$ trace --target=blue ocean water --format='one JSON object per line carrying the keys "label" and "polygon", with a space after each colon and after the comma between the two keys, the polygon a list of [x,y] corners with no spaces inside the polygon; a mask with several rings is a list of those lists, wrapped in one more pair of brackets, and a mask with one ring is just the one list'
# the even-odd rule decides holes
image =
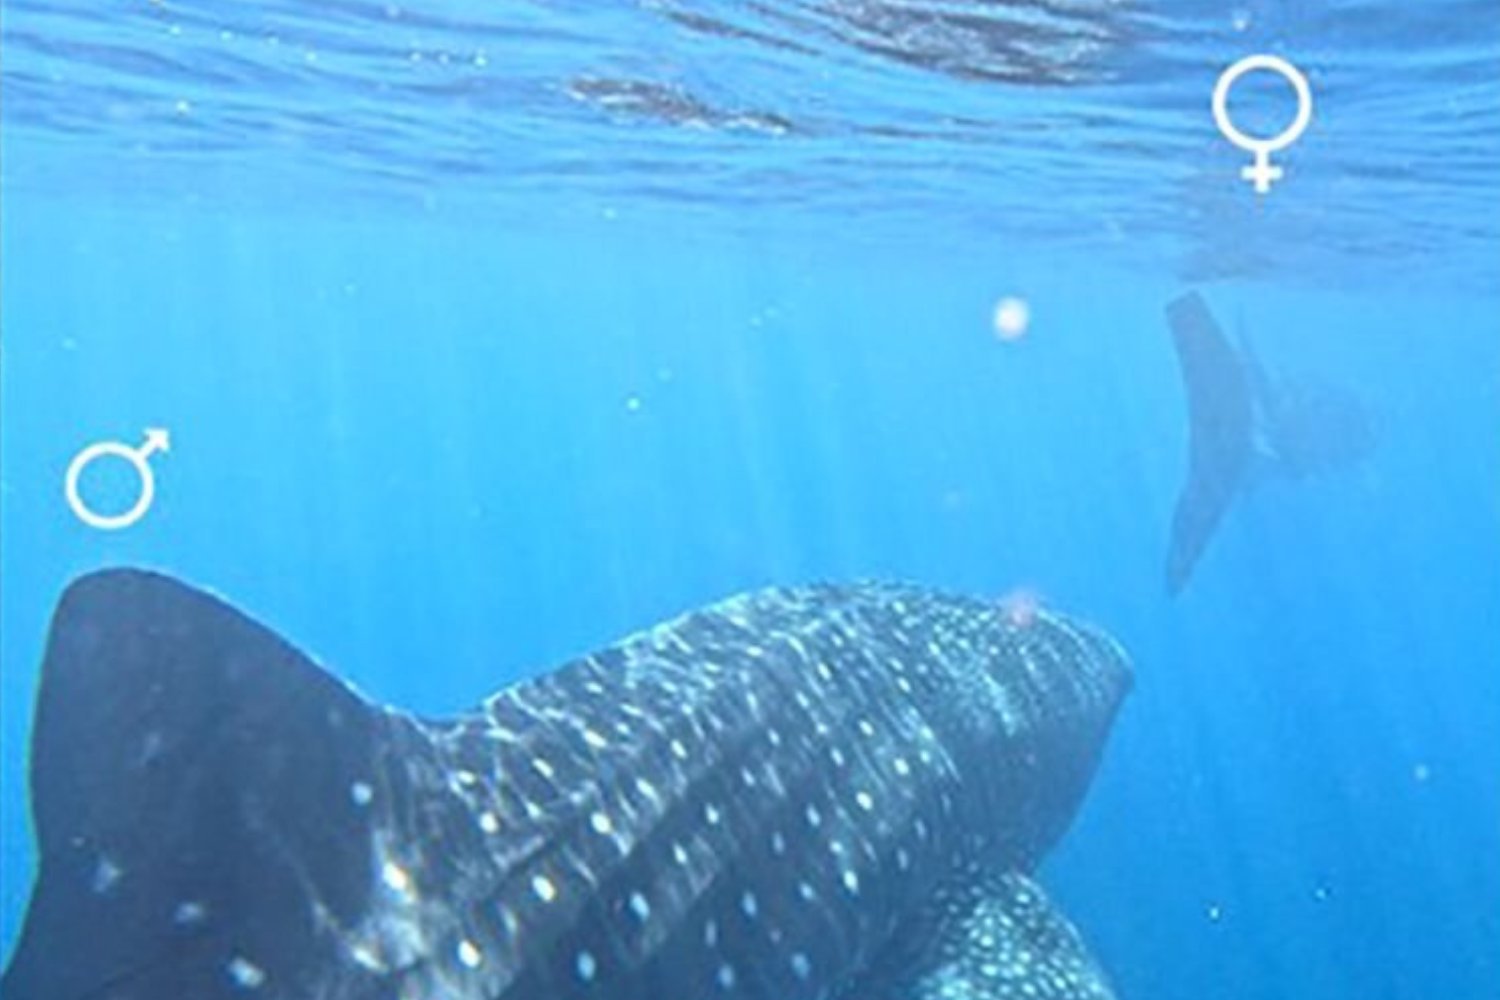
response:
{"label": "blue ocean water", "polygon": [[[1290,4],[792,2],[509,3],[136,3],[109,11],[66,0],[3,3],[0,265],[0,947],[13,943],[35,861],[25,807],[25,747],[48,613],[65,582],[90,568],[126,563],[160,567],[222,593],[377,698],[426,712],[445,711],[684,609],[764,583],[888,576],[993,596],[1029,594],[1105,625],[1131,650],[1139,676],[1080,819],[1042,873],[1128,998],[1488,998],[1500,996],[1500,676],[1495,659],[1500,595],[1500,23],[1484,2]],[[1162,306],[1191,287],[1276,370],[1308,373],[1357,393],[1377,417],[1379,444],[1367,461],[1309,481],[1257,485],[1232,509],[1185,594],[1169,600],[1161,584],[1167,529],[1186,460],[1187,416]],[[1208,94],[1224,65],[1258,50],[1280,52],[1307,69],[1318,110],[1270,194],[1255,196],[1208,114]],[[171,431],[148,516],[120,533],[89,530],[68,509],[61,486],[70,459],[95,440],[138,442],[151,426]],[[1282,120],[1285,93],[1253,82],[1238,108],[1251,124]],[[1029,304],[1024,336],[997,337],[993,311],[1008,296]]]}

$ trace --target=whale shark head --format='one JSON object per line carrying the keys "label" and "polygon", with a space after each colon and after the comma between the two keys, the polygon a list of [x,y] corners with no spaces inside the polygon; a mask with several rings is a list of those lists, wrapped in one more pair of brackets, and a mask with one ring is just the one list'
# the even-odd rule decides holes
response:
{"label": "whale shark head", "polygon": [[981,820],[1000,830],[1014,824],[1003,821],[1004,814],[1022,811],[1038,818],[1038,823],[1018,825],[1032,835],[1028,840],[1003,845],[1033,863],[1054,846],[1069,824],[1090,783],[1116,713],[1132,687],[1132,675],[1124,651],[1104,632],[1042,610],[1037,617],[1001,634],[1006,640],[985,651],[984,680],[963,700],[984,715],[982,746],[971,755],[976,764],[975,784],[986,788],[985,807],[992,813]]}

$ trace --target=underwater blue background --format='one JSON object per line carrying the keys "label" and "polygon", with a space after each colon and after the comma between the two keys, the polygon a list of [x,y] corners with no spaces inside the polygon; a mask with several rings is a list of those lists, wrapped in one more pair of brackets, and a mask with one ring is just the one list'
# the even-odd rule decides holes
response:
{"label": "underwater blue background", "polygon": [[[995,117],[1062,122],[1062,138],[1012,132],[985,150],[851,127],[799,139],[793,81],[747,54],[743,107],[784,107],[788,125],[745,132],[711,105],[654,98],[565,121],[505,90],[406,89],[394,131],[366,123],[335,81],[265,79],[252,111],[185,138],[172,122],[241,89],[172,47],[220,14],[190,6],[139,13],[109,59],[99,60],[104,28],[69,6],[7,3],[0,296],[0,944],[13,943],[34,865],[25,801],[25,743],[49,611],[69,578],[105,564],[157,566],[224,595],[374,697],[428,714],[460,710],[496,688],[695,605],[767,583],[891,576],[995,597],[1028,593],[1106,626],[1131,650],[1138,677],[1079,821],[1042,873],[1128,999],[1500,997],[1500,577],[1500,85],[1488,80],[1500,34],[1478,5],[1448,4],[1448,31],[1409,56],[1351,28],[1378,5],[1341,7],[1340,36],[1265,4],[1190,46],[1192,16],[1142,15],[1120,34],[1112,72],[1087,81],[999,80],[835,59],[825,118],[857,123],[864,92],[941,119],[961,100]],[[1379,419],[1379,447],[1367,462],[1315,481],[1257,487],[1229,515],[1185,595],[1168,600],[1161,582],[1167,527],[1187,455],[1184,399],[1161,308],[1192,286],[1278,370],[1310,372],[1359,393]],[[1298,48],[1328,83],[1322,139],[1311,133],[1282,186],[1258,203],[1206,119],[1206,91],[1224,61],[1259,44]],[[582,35],[610,39],[575,58],[618,68],[623,51],[691,86],[724,89],[738,62],[709,69],[641,13],[521,5],[537,79]],[[63,503],[63,470],[82,446],[170,430],[149,516],[123,533],[88,530]],[[264,138],[321,99],[328,120],[348,111],[351,131]],[[1004,295],[1029,302],[1031,326],[1015,341],[996,337],[991,313]],[[304,17],[304,50],[344,55],[295,4],[263,16]],[[1416,131],[1360,157],[1353,138],[1402,121]],[[1405,105],[1357,69],[1407,66]],[[452,24],[426,25],[449,45],[389,37],[429,56],[471,38]],[[102,506],[132,483],[94,482]],[[488,64],[508,42],[491,24]],[[1131,75],[1154,58],[1173,73]],[[1126,108],[1099,130],[1086,118]]]}

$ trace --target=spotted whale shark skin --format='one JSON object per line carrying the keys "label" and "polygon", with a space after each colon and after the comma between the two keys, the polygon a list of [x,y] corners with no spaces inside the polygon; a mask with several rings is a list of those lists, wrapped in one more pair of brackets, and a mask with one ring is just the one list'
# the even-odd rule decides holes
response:
{"label": "spotted whale shark skin", "polygon": [[902,1000],[1111,997],[1110,986],[1072,928],[1029,875],[1072,820],[1131,679],[1125,655],[1104,633],[1044,609],[1019,616],[1001,605],[900,585],[813,586],[757,591],[685,615],[494,695],[470,713],[437,721],[374,705],[228,603],[164,575],[122,568],[81,577],[67,589],[52,620],[29,762],[40,870],[15,955],[0,985],[6,1000],[142,1000],[244,998],[335,1000]]}

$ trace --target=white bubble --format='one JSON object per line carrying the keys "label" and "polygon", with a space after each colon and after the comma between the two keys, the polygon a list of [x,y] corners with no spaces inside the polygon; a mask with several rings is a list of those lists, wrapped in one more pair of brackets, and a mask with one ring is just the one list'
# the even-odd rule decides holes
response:
{"label": "white bubble", "polygon": [[1030,318],[1030,307],[1024,299],[1017,297],[1004,297],[996,306],[993,319],[995,331],[1002,340],[1015,340],[1025,335],[1029,326]]}

